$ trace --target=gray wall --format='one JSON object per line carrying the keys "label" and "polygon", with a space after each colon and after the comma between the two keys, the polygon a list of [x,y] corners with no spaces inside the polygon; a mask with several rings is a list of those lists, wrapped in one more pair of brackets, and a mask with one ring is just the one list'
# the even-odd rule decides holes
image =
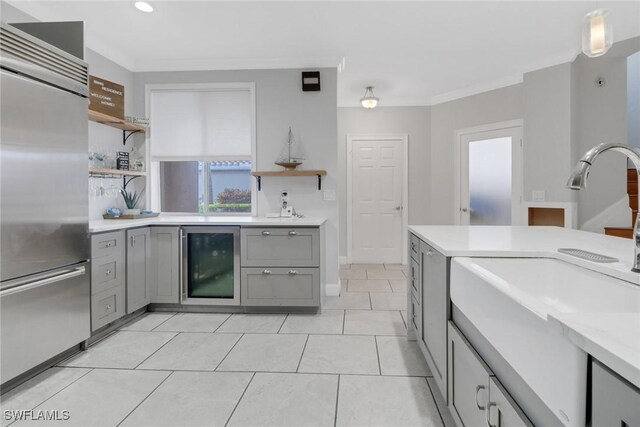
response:
{"label": "gray wall", "polygon": [[627,66],[627,119],[628,143],[640,149],[640,51],[628,57]]}
{"label": "gray wall", "polygon": [[429,191],[430,171],[428,162],[429,156],[429,111],[430,107],[380,107],[369,111],[359,107],[338,108],[338,149],[339,185],[340,190],[339,199],[341,232],[340,237],[340,256],[347,256],[346,210],[347,202],[346,197],[347,161],[346,144],[347,134],[408,134],[409,158],[408,218],[409,224],[425,224],[430,222],[429,213]]}
{"label": "gray wall", "polygon": [[431,170],[430,189],[431,197],[430,208],[430,219],[432,224],[453,224],[458,212],[454,212],[455,202],[455,180],[454,157],[455,132],[460,129],[493,123],[523,118],[522,95],[522,85],[518,84],[437,105],[431,107],[430,154],[429,159],[425,159]]}
{"label": "gray wall", "polygon": [[[323,189],[336,190],[338,177],[337,152],[337,70],[333,68],[321,68],[322,91],[318,92],[301,92],[299,69],[274,70],[256,70],[134,73],[134,110],[145,111],[145,84],[247,82],[256,82],[257,136],[257,159],[256,170],[275,170],[279,168],[274,163],[287,140],[288,128],[292,127],[297,143],[302,145],[308,157],[302,165],[302,169],[325,169],[328,175],[323,178]],[[318,191],[315,177],[291,177],[287,178],[267,177],[263,179],[263,191],[258,193],[258,215],[264,215],[269,212],[280,212],[280,192],[285,189],[290,191],[290,202],[298,212],[310,217],[326,216],[326,247],[327,283],[338,285],[338,201],[323,201],[323,191]]]}

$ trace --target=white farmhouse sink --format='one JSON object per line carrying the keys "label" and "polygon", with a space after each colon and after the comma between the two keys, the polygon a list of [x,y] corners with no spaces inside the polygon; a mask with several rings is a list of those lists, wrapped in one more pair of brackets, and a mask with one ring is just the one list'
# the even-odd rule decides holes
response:
{"label": "white farmhouse sink", "polygon": [[451,300],[564,424],[585,426],[587,371],[587,354],[551,328],[547,321],[547,316],[564,313],[619,313],[640,311],[640,302],[637,286],[554,259],[532,258],[454,258],[451,268]]}

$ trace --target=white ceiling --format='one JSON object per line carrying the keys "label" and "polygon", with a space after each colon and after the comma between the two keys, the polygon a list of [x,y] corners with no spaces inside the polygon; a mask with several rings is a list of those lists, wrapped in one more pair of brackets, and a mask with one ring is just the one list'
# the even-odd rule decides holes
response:
{"label": "white ceiling", "polygon": [[[373,85],[381,106],[402,105],[428,105],[519,82],[524,72],[572,60],[580,50],[582,17],[597,5],[595,1],[493,1],[409,1],[313,1],[149,1],[156,10],[149,15],[133,8],[133,1],[43,1],[15,0],[8,3],[41,20],[81,20],[86,22],[86,42],[88,47],[133,71],[284,68],[336,66],[344,60],[345,67],[339,75],[338,106],[356,106],[366,86]],[[621,40],[640,35],[640,1],[602,1],[598,4],[611,10],[615,40]]]}

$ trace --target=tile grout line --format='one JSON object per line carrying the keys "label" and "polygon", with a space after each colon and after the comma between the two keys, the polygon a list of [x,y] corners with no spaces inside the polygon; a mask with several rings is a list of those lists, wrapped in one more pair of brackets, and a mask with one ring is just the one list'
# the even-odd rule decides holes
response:
{"label": "tile grout line", "polygon": [[278,330],[276,333],[276,334],[280,334],[280,332],[282,329],[285,323],[288,318],[290,313],[286,313],[285,317],[284,317],[283,321]]}
{"label": "tile grout line", "polygon": [[403,321],[404,326],[405,324],[405,329],[408,329],[408,327],[404,317],[402,314],[402,310],[399,310],[400,315]]}
{"label": "tile grout line", "polygon": [[121,421],[116,424],[116,427],[120,426],[137,408],[153,394],[158,388],[162,386],[167,379],[173,375],[175,371],[173,371],[167,375],[162,381],[135,406]]}
{"label": "tile grout line", "polygon": [[343,318],[342,327],[342,331],[340,335],[344,335],[345,326],[346,320],[346,315],[347,309],[346,309],[344,310],[343,311]]}
{"label": "tile grout line", "polygon": [[228,320],[235,314],[237,313],[231,313],[216,329],[214,329],[213,333],[216,333]]}
{"label": "tile grout line", "polygon": [[[178,315],[178,314],[179,313],[175,312],[165,320],[151,329],[149,332],[155,332],[156,329],[171,319]],[[162,331],[158,331],[156,332],[160,332]]]}
{"label": "tile grout line", "polygon": [[[41,402],[36,405],[32,408],[30,409],[34,410],[42,405],[75,383],[96,369],[94,368],[85,368],[83,369],[88,369],[88,371],[71,382]],[[14,424],[14,423],[19,420],[15,420],[10,423],[10,424]],[[47,371],[42,371],[45,372]]]}
{"label": "tile grout line", "polygon": [[[129,368],[127,369],[134,370],[135,370],[146,361],[168,344],[179,335],[182,333],[175,333],[175,335],[170,339],[162,345],[134,367],[133,368]],[[173,333],[171,332],[164,332],[167,333]]]}
{"label": "tile grout line", "polygon": [[302,350],[301,354],[295,373],[299,373],[299,369],[301,364],[302,358],[303,360],[304,355],[310,335],[308,333],[306,338],[305,343]]}
{"label": "tile grout line", "polygon": [[381,371],[381,364],[380,360],[379,351],[378,345],[377,336],[374,336],[375,343],[376,349],[377,360],[378,362],[379,375],[382,376]]}
{"label": "tile grout line", "polygon": [[336,395],[336,401],[334,415],[334,427],[338,426],[337,425],[338,409],[339,404],[340,384],[341,374],[338,374],[338,379]]}
{"label": "tile grout line", "polygon": [[247,384],[247,385],[243,391],[235,406],[224,425],[224,427],[226,427],[229,423],[235,412],[240,403],[247,391],[252,382],[255,377],[257,372],[253,372],[252,376],[250,380]]}
{"label": "tile grout line", "polygon": [[371,296],[371,292],[368,292],[369,302],[370,306],[370,310],[373,310]]}
{"label": "tile grout line", "polygon": [[237,345],[244,336],[246,334],[242,333],[241,332],[240,336],[234,344],[220,361],[216,366],[213,371],[216,372],[222,372],[217,370],[223,362],[228,356],[231,352]]}
{"label": "tile grout line", "polygon": [[443,415],[435,397],[434,393],[428,380],[427,377],[423,377],[426,383],[432,398],[437,411],[442,423],[443,427],[446,426]]}

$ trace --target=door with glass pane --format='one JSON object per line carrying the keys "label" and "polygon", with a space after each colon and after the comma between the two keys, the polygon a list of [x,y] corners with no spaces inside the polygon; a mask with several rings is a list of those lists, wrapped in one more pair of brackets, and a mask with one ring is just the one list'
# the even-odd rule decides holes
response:
{"label": "door with glass pane", "polygon": [[478,132],[462,134],[459,141],[460,145],[460,223],[464,225],[517,225],[521,223],[522,183],[522,157],[521,126]]}
{"label": "door with glass pane", "polygon": [[198,305],[238,305],[240,301],[240,290],[239,231],[239,227],[183,227],[182,232],[182,250],[183,262],[182,281],[182,303]]}

